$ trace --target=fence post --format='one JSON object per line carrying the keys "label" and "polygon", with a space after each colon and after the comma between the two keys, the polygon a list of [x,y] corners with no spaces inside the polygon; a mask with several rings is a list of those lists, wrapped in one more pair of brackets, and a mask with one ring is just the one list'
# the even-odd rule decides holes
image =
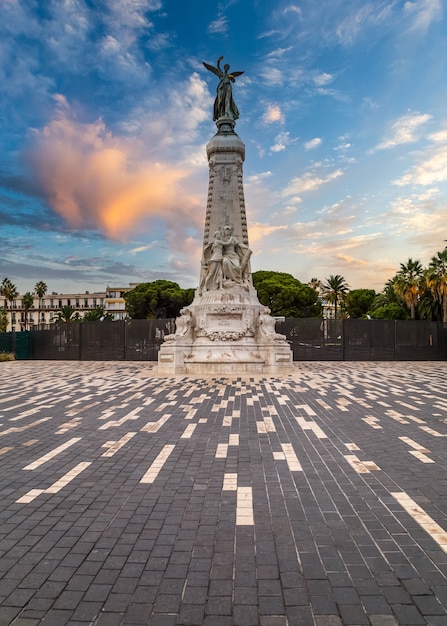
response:
{"label": "fence post", "polygon": [[394,322],[394,361],[397,361],[397,323],[399,321],[395,319]]}

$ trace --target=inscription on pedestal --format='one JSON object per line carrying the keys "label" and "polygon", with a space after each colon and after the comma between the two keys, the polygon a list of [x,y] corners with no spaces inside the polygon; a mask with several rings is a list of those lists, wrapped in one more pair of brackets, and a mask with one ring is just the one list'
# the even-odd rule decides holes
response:
{"label": "inscription on pedestal", "polygon": [[241,330],[242,326],[242,313],[207,313],[207,328],[212,331],[215,330],[227,330],[236,331]]}

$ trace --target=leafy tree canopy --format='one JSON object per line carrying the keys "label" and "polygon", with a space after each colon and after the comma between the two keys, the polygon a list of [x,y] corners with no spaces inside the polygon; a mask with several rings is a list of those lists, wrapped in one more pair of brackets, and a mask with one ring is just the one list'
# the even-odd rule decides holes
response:
{"label": "leafy tree canopy", "polygon": [[6,332],[8,323],[7,315],[7,311],[3,308],[0,308],[0,332]]}
{"label": "leafy tree canopy", "polygon": [[252,275],[254,287],[257,291],[259,300],[263,305],[269,307],[273,316],[280,316],[300,318],[307,317],[317,317],[321,316],[321,306],[318,300],[317,292],[309,286],[302,283],[290,274],[282,272],[268,271],[261,270],[253,273]]}
{"label": "leafy tree canopy", "polygon": [[182,308],[192,302],[194,295],[194,289],[181,289],[177,283],[165,280],[158,280],[151,282],[138,284],[135,288],[124,294],[124,298],[126,302],[126,310],[131,319],[141,319],[154,318],[161,319],[178,317]]}
{"label": "leafy tree canopy", "polygon": [[350,318],[361,318],[366,316],[372,306],[376,296],[375,290],[371,289],[353,289],[345,297],[343,305],[343,308]]}
{"label": "leafy tree canopy", "polygon": [[380,306],[373,310],[370,314],[371,318],[376,319],[396,320],[397,319],[404,320],[409,319],[408,310],[403,306],[395,302],[393,302],[385,305]]}

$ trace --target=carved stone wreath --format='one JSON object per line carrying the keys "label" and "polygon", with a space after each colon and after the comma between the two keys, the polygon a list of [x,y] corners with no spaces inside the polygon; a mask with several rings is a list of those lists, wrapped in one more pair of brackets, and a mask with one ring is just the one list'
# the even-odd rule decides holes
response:
{"label": "carved stone wreath", "polygon": [[217,331],[209,332],[205,331],[203,334],[213,341],[234,341],[239,339],[246,335],[248,328],[244,328],[237,332],[233,331]]}

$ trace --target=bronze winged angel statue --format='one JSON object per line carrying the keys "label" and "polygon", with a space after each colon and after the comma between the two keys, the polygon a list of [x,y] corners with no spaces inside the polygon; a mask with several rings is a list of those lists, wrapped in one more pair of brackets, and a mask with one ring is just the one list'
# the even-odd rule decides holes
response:
{"label": "bronze winged angel statue", "polygon": [[217,68],[203,61],[205,68],[217,75],[220,80],[217,89],[217,93],[214,105],[214,110],[213,121],[216,121],[220,118],[228,118],[235,120],[239,118],[239,112],[232,95],[232,87],[231,83],[235,82],[235,78],[243,74],[243,71],[229,73],[230,65],[225,63],[223,71],[221,68],[220,63],[224,58],[222,55],[217,61]]}

